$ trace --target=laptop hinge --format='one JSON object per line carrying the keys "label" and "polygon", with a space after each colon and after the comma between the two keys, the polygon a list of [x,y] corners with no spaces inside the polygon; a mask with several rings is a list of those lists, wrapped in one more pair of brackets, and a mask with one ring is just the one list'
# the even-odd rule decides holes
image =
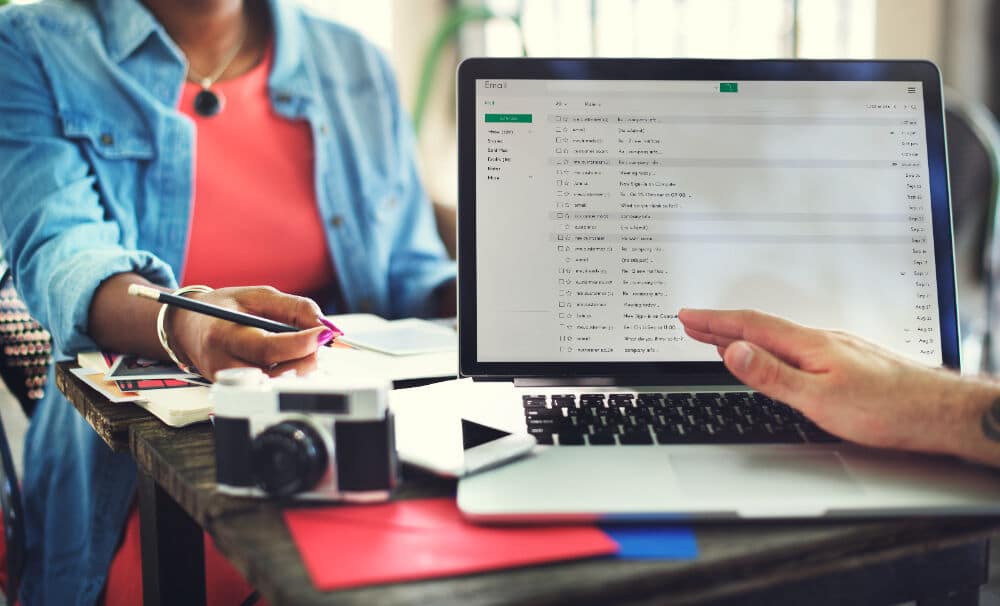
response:
{"label": "laptop hinge", "polygon": [[514,377],[513,382],[516,387],[558,387],[562,386],[597,387],[633,386],[680,387],[705,386],[710,389],[731,385],[736,388],[742,387],[741,383],[730,375],[717,373],[709,374],[692,374],[688,373],[672,375],[634,375],[610,377],[584,376]]}
{"label": "laptop hinge", "polygon": [[621,385],[623,381],[619,378],[609,377],[515,377],[513,380],[515,387],[544,387],[567,386],[596,387]]}

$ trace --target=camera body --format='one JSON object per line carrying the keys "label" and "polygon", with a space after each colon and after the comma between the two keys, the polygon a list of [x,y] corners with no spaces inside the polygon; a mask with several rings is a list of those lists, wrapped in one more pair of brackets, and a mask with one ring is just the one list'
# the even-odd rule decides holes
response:
{"label": "camera body", "polygon": [[283,376],[271,379],[257,368],[234,368],[219,372],[210,392],[214,410],[213,427],[218,491],[236,496],[279,497],[306,500],[370,502],[387,500],[398,481],[398,468],[392,415],[387,406],[388,384],[363,380],[347,381],[318,377]]}

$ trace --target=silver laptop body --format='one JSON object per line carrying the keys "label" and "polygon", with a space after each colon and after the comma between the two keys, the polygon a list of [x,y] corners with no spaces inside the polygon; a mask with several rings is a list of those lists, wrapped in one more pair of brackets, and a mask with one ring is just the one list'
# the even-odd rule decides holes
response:
{"label": "silver laptop body", "polygon": [[459,67],[459,319],[461,375],[511,384],[469,405],[469,418],[532,432],[543,445],[533,457],[459,481],[458,505],[467,517],[487,521],[643,519],[857,517],[911,514],[983,514],[1000,512],[1000,474],[960,460],[861,448],[830,437],[788,407],[747,391],[725,371],[714,348],[687,339],[675,315],[681,307],[758,308],[816,326],[851,330],[925,364],[959,368],[957,315],[940,76],[927,62],[565,59],[472,59]]}

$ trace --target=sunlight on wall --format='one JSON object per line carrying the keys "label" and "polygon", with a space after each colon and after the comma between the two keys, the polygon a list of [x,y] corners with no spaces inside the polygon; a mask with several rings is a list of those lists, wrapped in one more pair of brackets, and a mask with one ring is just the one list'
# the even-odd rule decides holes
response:
{"label": "sunlight on wall", "polygon": [[361,2],[354,0],[297,0],[297,2],[314,13],[337,21],[356,29],[369,40],[377,45],[385,52],[391,51],[392,41],[392,0],[365,0]]}

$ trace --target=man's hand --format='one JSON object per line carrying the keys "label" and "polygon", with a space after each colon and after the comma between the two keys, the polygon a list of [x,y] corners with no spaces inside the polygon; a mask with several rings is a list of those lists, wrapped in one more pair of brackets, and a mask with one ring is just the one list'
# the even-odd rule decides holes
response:
{"label": "man's hand", "polygon": [[812,329],[757,311],[720,311],[685,309],[678,315],[689,337],[716,346],[730,372],[746,385],[798,409],[820,427],[846,439],[871,446],[954,454],[996,465],[1000,464],[1000,445],[985,438],[981,428],[982,416],[1000,394],[998,387],[986,381],[964,378],[950,371],[920,365],[858,337],[842,332]]}
{"label": "man's hand", "polygon": [[319,322],[322,312],[316,303],[310,299],[282,293],[269,286],[254,287],[225,288],[206,293],[191,293],[186,295],[206,302],[301,327],[303,331],[292,333],[273,333],[181,309],[170,309],[167,316],[168,342],[182,360],[191,362],[204,377],[212,379],[218,371],[226,368],[251,366],[261,368],[273,376],[293,369],[303,374],[316,367],[316,350],[334,337],[334,333]]}

